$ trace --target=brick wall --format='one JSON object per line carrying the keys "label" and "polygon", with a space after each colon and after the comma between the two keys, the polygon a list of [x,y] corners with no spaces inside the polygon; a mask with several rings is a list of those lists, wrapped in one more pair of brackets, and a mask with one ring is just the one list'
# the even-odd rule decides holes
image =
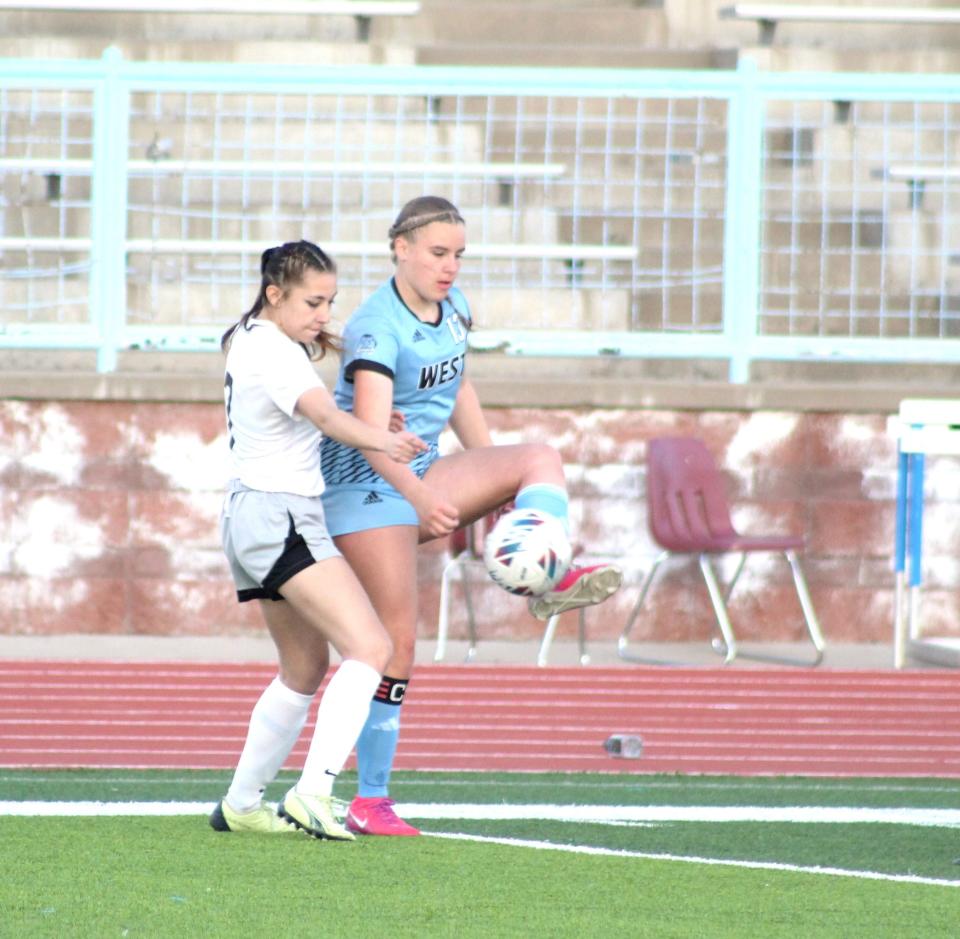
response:
{"label": "brick wall", "polygon": [[[238,606],[220,550],[216,522],[225,470],[222,407],[216,404],[11,400],[0,402],[0,632],[11,634],[248,634],[261,630],[255,605]],[[487,412],[497,441],[542,440],[559,447],[568,470],[574,537],[596,554],[620,559],[629,575],[626,589],[588,618],[592,638],[615,638],[636,596],[636,585],[656,551],[646,531],[644,496],[645,441],[661,434],[694,434],[703,438],[727,473],[736,524],[747,532],[798,530],[809,539],[803,563],[827,641],[889,641],[892,629],[892,552],[896,451],[885,414],[857,414],[722,411],[492,409]],[[929,460],[923,621],[940,634],[960,634],[960,510],[958,461],[945,458]],[[730,607],[740,639],[802,639],[804,627],[785,563],[771,556],[749,561]],[[633,635],[636,640],[706,640],[713,634],[712,615],[695,561],[679,558],[666,564]],[[523,602],[483,583],[477,605],[482,637],[535,637],[543,628],[526,613]],[[421,558],[421,636],[435,634],[439,575],[445,557],[442,543],[424,547]],[[464,619],[458,614],[452,624],[453,636],[463,635]]]}

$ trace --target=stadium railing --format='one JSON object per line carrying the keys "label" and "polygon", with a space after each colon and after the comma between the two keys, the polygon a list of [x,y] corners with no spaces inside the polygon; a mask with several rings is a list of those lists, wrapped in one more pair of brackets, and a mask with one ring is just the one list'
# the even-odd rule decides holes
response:
{"label": "stadium railing", "polygon": [[873,5],[782,3],[737,3],[721,8],[718,12],[720,18],[756,21],[760,29],[759,40],[761,45],[772,45],[778,23],[787,22],[857,23],[867,25],[960,25],[960,7],[893,6]]}
{"label": "stadium railing", "polygon": [[140,14],[157,13],[242,15],[286,15],[300,17],[350,16],[355,19],[357,41],[368,42],[372,18],[383,16],[412,16],[420,13],[420,3],[415,0],[273,0],[266,6],[258,0],[0,0],[0,11],[43,12],[135,13]]}
{"label": "stadium railing", "polygon": [[[747,59],[735,70],[506,69],[370,66],[317,68],[125,61],[110,49],[101,60],[0,60],[0,246],[0,349],[96,349],[100,371],[112,371],[123,349],[210,350],[227,323],[255,292],[262,246],[306,234],[340,254],[343,308],[390,273],[385,230],[404,200],[429,190],[445,193],[467,213],[470,235],[462,280],[481,317],[471,343],[519,355],[714,360],[741,384],[759,361],[960,362],[960,305],[948,193],[911,216],[899,182],[872,170],[917,160],[947,164],[956,148],[960,86],[955,75],[762,73]],[[836,120],[837,101],[847,102],[843,124]],[[484,315],[499,304],[499,320]]]}

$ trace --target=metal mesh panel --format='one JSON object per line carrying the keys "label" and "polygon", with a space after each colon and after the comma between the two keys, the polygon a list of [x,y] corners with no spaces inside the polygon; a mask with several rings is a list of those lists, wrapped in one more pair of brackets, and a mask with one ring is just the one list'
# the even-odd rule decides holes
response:
{"label": "metal mesh panel", "polygon": [[0,88],[0,291],[0,323],[5,328],[12,324],[82,324],[89,320],[88,297],[89,293],[92,148],[92,93],[84,91]]}
{"label": "metal mesh panel", "polygon": [[958,206],[950,169],[956,158],[960,104],[945,102],[802,102],[770,101],[767,110],[763,182],[761,332],[770,336],[953,337],[960,335],[960,265],[957,258]]}
{"label": "metal mesh panel", "polygon": [[[957,336],[960,317],[955,199],[958,106],[954,88],[870,77],[762,75],[747,67],[735,73],[582,72],[568,85],[562,72],[514,70],[509,92],[503,71],[462,70],[431,83],[431,70],[342,70],[302,75],[250,74],[220,66],[170,67],[171,76],[107,57],[76,70],[5,65],[0,90],[0,324],[5,343],[96,344],[103,369],[119,344],[204,345],[248,305],[258,286],[258,256],[266,245],[306,236],[338,258],[344,314],[391,271],[385,232],[404,201],[429,191],[457,202],[468,221],[468,248],[461,277],[481,325],[516,351],[619,351],[633,355],[716,355],[730,357],[734,380],[743,380],[751,356],[829,355],[861,338],[942,339]],[[860,345],[857,354],[887,356],[890,350]]]}
{"label": "metal mesh panel", "polygon": [[[480,323],[487,327],[618,330],[719,330],[721,323],[722,232],[725,183],[725,102],[705,99],[480,95],[420,96],[135,92],[131,100],[128,236],[136,245],[129,258],[128,314],[131,325],[207,325],[237,315],[257,290],[259,247],[304,236],[326,246],[338,257],[343,308],[390,274],[386,231],[404,201],[427,192],[445,195],[460,207],[468,222],[468,245],[461,281],[476,306]],[[246,256],[229,247],[237,241],[251,248]]]}
{"label": "metal mesh panel", "polygon": [[99,368],[112,369],[117,346],[150,343],[182,348],[203,347],[247,306],[257,289],[259,254],[266,245],[304,236],[320,243],[338,259],[343,314],[392,271],[385,233],[404,201],[428,191],[448,196],[468,218],[468,248],[461,276],[481,326],[513,351],[727,356],[734,381],[746,379],[750,358],[848,354],[889,358],[905,347],[860,340],[913,338],[907,355],[960,356],[960,347],[938,342],[960,333],[959,230],[955,201],[958,107],[955,83],[920,76],[763,74],[746,62],[735,72],[487,70],[357,69],[252,72],[216,65],[126,63],[106,53],[101,63],[0,63],[0,341],[97,347]]}

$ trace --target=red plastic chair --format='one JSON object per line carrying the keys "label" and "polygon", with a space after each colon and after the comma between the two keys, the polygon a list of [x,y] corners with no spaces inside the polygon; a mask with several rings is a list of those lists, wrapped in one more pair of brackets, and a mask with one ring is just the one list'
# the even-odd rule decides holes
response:
{"label": "red plastic chair", "polygon": [[[642,583],[639,596],[620,637],[618,645],[620,656],[627,659],[629,636],[660,565],[673,554],[696,554],[708,590],[722,638],[714,640],[713,646],[730,662],[738,655],[738,648],[726,606],[749,554],[760,552],[781,552],[789,564],[809,635],[816,651],[814,666],[822,662],[824,642],[797,554],[803,546],[802,535],[741,535],[733,527],[723,479],[709,452],[700,439],[687,437],[668,437],[650,440],[648,448],[647,477],[648,522],[652,537],[662,549]],[[720,589],[711,557],[726,553],[739,553],[739,558],[734,575],[726,589]]]}

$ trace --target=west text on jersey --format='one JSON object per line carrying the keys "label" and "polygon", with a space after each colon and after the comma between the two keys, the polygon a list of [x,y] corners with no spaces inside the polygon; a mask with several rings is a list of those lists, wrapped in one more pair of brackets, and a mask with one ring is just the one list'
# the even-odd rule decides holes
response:
{"label": "west text on jersey", "polygon": [[442,385],[456,378],[462,370],[464,355],[460,354],[449,359],[421,367],[417,390],[422,390]]}

